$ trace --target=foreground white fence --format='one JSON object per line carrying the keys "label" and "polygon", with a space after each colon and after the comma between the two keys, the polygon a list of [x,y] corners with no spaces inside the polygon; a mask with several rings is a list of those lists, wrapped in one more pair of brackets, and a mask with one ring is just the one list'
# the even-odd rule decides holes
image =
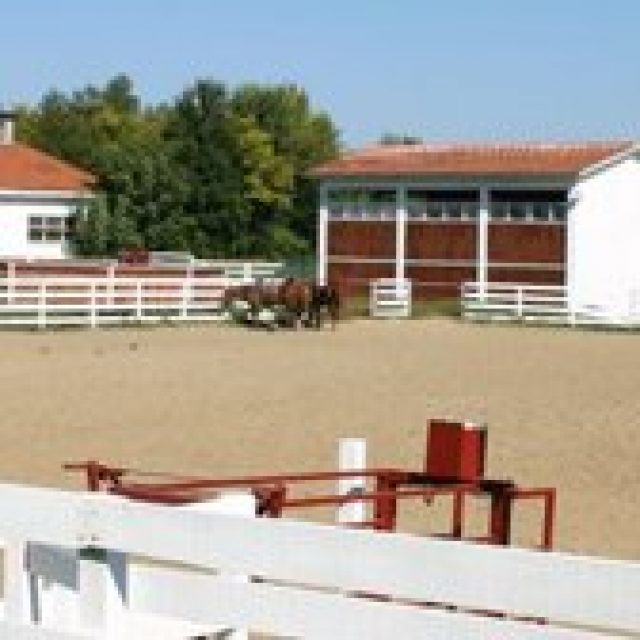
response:
{"label": "foreground white fence", "polygon": [[[98,638],[183,638],[189,635],[224,632],[237,628],[311,639],[374,639],[432,640],[470,639],[565,640],[619,638],[640,632],[640,564],[422,538],[401,534],[384,534],[285,520],[273,520],[130,502],[113,496],[0,485],[0,533],[5,545],[5,601],[0,637],[20,640]],[[55,596],[48,618],[37,621],[46,590]],[[128,562],[131,555],[155,559],[153,565]]]}
{"label": "foreground white fence", "polygon": [[186,321],[220,319],[225,289],[231,282],[223,278],[131,278],[125,277],[99,278],[49,277],[45,278],[0,279],[0,325],[31,326],[41,328],[64,325],[86,325],[94,327],[107,324],[122,324],[128,322],[149,322],[163,320]]}
{"label": "foreground white fence", "polygon": [[400,280],[392,278],[373,280],[370,284],[370,316],[380,318],[405,318],[411,316],[411,309],[412,289],[410,280]]}

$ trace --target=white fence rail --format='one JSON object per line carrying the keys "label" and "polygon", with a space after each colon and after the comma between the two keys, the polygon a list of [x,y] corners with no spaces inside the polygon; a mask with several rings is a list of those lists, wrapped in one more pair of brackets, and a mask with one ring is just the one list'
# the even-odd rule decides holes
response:
{"label": "white fence rail", "polygon": [[133,278],[123,277],[101,278],[49,277],[45,278],[28,278],[0,279],[0,325],[31,326],[41,328],[63,325],[86,325],[94,327],[107,324],[120,324],[128,322],[149,322],[163,320],[185,321],[221,319],[225,288],[232,284],[226,278]]}
{"label": "white fence rail", "polygon": [[485,317],[495,319],[508,319],[553,321],[563,323],[576,321],[576,317],[571,314],[569,307],[567,288],[563,286],[533,285],[520,285],[505,283],[493,283],[465,282],[462,287],[462,302],[463,314],[467,317]]}
{"label": "white fence rail", "polygon": [[410,280],[405,280],[389,278],[375,280],[370,283],[370,316],[378,318],[405,318],[411,316],[412,285]]}
{"label": "white fence rail", "polygon": [[[402,534],[382,534],[286,520],[257,519],[248,521],[246,516],[136,503],[112,496],[0,485],[0,535],[5,545],[5,606],[0,631],[6,638],[176,638],[240,628],[279,635],[316,639],[473,639],[564,640],[621,638],[640,631],[640,564],[415,537]],[[39,622],[36,614],[46,591],[55,596],[53,610],[59,613]],[[136,564],[128,560],[131,554],[154,559],[154,563]],[[155,623],[156,634],[139,632]],[[64,607],[75,612],[63,622]]]}
{"label": "white fence rail", "polygon": [[514,320],[576,325],[595,325],[625,327],[640,327],[640,289],[629,289],[626,301],[622,304],[578,305],[572,304],[567,286],[535,285],[528,285],[504,283],[465,282],[462,287],[461,298],[463,315],[471,319]]}
{"label": "white fence rail", "polygon": [[240,281],[249,282],[264,278],[268,279],[281,277],[284,268],[284,264],[280,262],[257,262],[235,261],[205,260],[195,260],[193,264],[199,267],[219,268],[222,270],[224,277],[234,282]]}

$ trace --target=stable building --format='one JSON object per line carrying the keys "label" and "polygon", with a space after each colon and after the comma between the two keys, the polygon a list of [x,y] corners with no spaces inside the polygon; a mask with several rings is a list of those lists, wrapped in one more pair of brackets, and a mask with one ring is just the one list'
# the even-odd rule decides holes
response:
{"label": "stable building", "polygon": [[640,309],[640,147],[630,142],[568,144],[383,145],[352,152],[315,168],[311,173],[319,182],[320,201],[318,227],[318,279],[340,283],[346,291],[365,293],[371,280],[390,278],[411,280],[415,298],[431,299],[458,297],[463,283],[513,283],[566,286],[570,307],[610,314],[625,313],[636,303]]}
{"label": "stable building", "polygon": [[60,259],[69,257],[72,252],[70,240],[76,215],[91,197],[91,189],[95,183],[95,178],[90,174],[72,166],[48,154],[15,141],[14,136],[14,116],[12,112],[0,110],[0,258],[39,259]]}

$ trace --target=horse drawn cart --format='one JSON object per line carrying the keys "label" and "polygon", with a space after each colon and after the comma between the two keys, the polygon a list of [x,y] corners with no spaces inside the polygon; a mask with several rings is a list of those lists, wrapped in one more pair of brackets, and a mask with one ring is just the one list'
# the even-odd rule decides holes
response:
{"label": "horse drawn cart", "polygon": [[336,287],[318,285],[311,281],[293,278],[265,280],[250,284],[245,284],[229,287],[225,293],[225,308],[232,319],[248,326],[263,327],[274,330],[280,327],[296,328],[303,327],[321,329],[326,319],[330,320],[332,328],[336,327],[340,312],[340,297]]}

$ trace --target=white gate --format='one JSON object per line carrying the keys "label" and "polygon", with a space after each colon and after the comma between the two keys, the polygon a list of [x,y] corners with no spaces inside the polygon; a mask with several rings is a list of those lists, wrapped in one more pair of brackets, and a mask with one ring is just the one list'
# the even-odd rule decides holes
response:
{"label": "white gate", "polygon": [[411,314],[411,310],[412,288],[410,280],[406,280],[391,278],[373,280],[370,285],[370,316],[378,318],[408,318]]}

